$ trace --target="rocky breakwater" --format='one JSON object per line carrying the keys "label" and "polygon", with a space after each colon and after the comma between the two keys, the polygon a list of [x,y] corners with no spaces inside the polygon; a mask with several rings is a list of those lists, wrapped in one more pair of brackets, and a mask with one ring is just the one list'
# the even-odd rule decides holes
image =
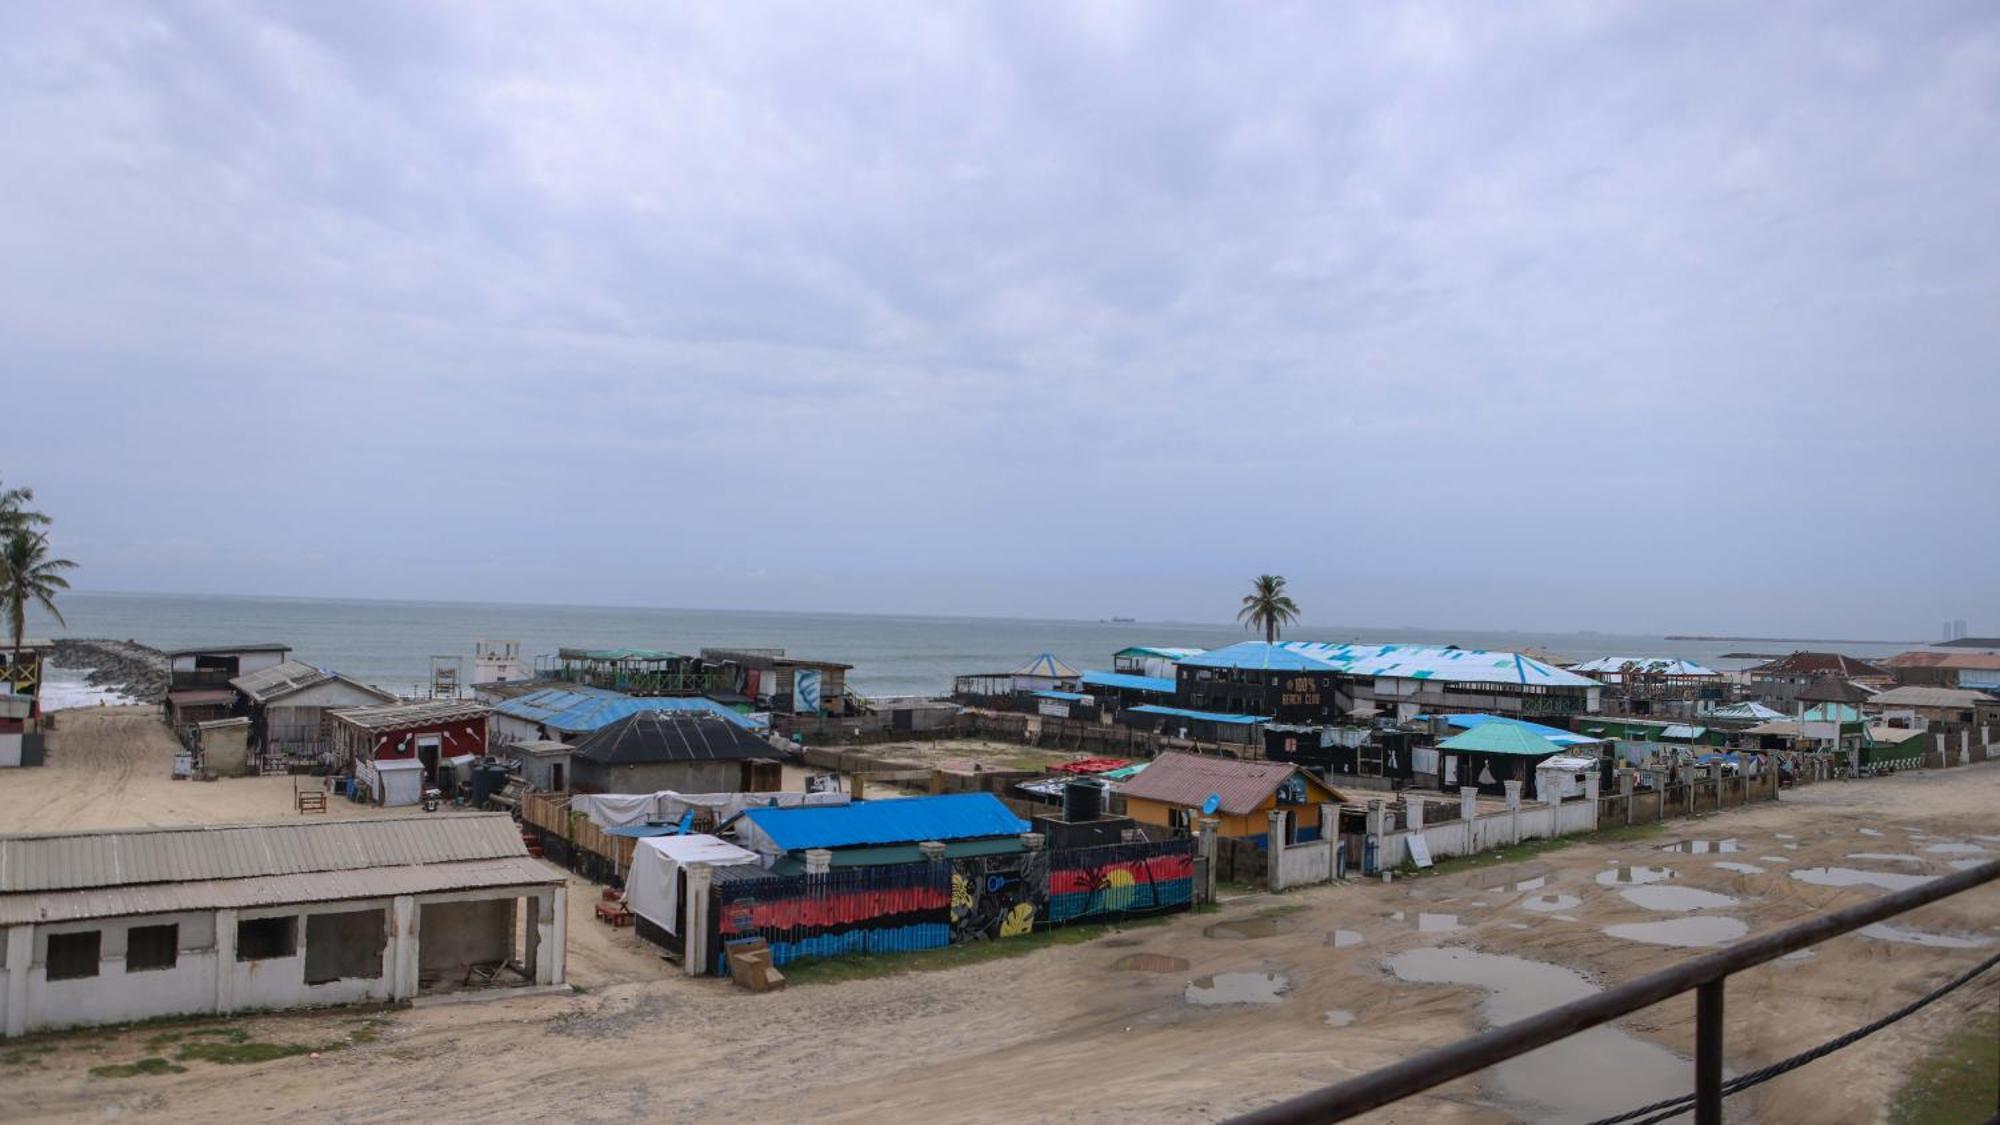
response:
{"label": "rocky breakwater", "polygon": [[60,668],[86,670],[85,682],[92,686],[108,689],[145,703],[155,703],[163,699],[170,681],[169,662],[164,652],[134,641],[65,638],[56,641],[47,663]]}

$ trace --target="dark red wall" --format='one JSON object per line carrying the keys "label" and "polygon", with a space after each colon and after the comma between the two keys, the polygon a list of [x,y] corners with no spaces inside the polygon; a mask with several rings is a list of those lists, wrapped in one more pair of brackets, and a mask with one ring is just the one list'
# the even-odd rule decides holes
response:
{"label": "dark red wall", "polygon": [[450,735],[441,745],[441,757],[452,757],[469,753],[483,757],[487,752],[487,720],[481,717],[443,722],[422,723],[378,732],[375,737],[374,756],[375,760],[407,760],[415,758],[415,738],[420,735]]}

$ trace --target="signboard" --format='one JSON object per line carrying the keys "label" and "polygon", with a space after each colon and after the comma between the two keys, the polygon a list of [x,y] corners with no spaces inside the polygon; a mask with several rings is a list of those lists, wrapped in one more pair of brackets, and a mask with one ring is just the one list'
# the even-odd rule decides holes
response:
{"label": "signboard", "polygon": [[1408,839],[1408,844],[1411,856],[1417,867],[1422,868],[1428,868],[1434,865],[1428,846],[1427,838],[1419,834],[1413,834]]}
{"label": "signboard", "polygon": [[1069,718],[1071,713],[1070,706],[1067,701],[1044,699],[1040,699],[1038,709],[1039,713],[1046,716],[1061,718]]}
{"label": "signboard", "polygon": [[794,713],[818,713],[820,709],[821,695],[821,672],[816,669],[797,669],[794,675]]}

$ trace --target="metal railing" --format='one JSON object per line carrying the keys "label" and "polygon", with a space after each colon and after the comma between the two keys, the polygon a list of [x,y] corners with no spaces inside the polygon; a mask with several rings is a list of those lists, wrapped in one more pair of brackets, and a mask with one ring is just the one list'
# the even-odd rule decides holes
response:
{"label": "metal railing", "polygon": [[1235,1118],[1238,1125],[1341,1121],[1433,1088],[1690,991],[1696,992],[1696,1087],[1692,1107],[1697,1125],[1721,1125],[1723,1089],[1724,981],[1733,974],[1840,935],[2000,879],[2000,861],[1993,861],[1746,941],[1377,1070]]}

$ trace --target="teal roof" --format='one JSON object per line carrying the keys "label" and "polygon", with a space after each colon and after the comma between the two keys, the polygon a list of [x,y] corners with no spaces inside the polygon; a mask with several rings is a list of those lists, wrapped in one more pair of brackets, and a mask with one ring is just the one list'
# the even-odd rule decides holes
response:
{"label": "teal roof", "polygon": [[1589,688],[1600,687],[1598,682],[1516,653],[1435,646],[1392,644],[1336,644],[1290,641],[1275,643],[1248,641],[1181,660],[1183,666],[1285,671],[1321,671],[1353,676],[1432,680],[1456,683],[1489,683],[1534,686]]}
{"label": "teal roof", "polygon": [[1143,676],[1123,673],[1099,671],[1085,671],[1079,679],[1083,685],[1171,695],[1177,688],[1172,678]]}
{"label": "teal roof", "polygon": [[1268,716],[1208,712],[1161,705],[1146,704],[1129,708],[1131,712],[1172,716],[1226,724],[1243,725],[1266,723],[1271,721]]}
{"label": "teal roof", "polygon": [[1439,743],[1438,749],[1547,758],[1556,754],[1558,748],[1547,739],[1519,725],[1502,722],[1486,722]]}

